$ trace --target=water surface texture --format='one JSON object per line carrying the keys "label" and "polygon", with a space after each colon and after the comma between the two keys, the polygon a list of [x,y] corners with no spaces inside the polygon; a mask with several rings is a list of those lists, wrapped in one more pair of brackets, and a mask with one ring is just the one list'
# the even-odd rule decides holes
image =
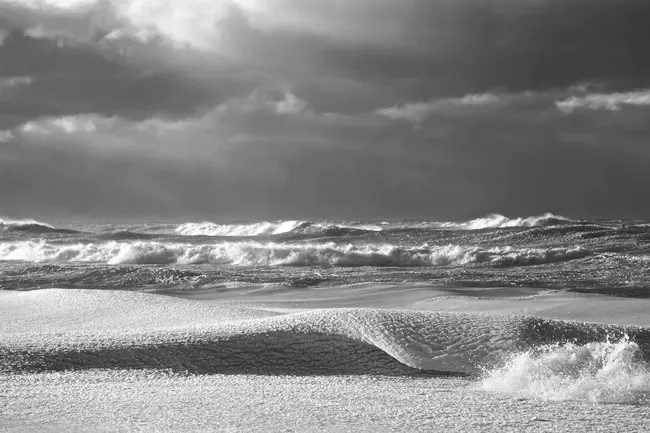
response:
{"label": "water surface texture", "polygon": [[[241,422],[248,412],[273,414],[253,419],[256,430],[290,427],[304,429],[372,428],[385,431],[406,430],[476,431],[494,429],[542,431],[593,431],[593,425],[578,419],[593,404],[614,404],[633,432],[647,421],[647,413],[633,408],[650,405],[649,223],[642,221],[588,221],[548,215],[511,219],[496,214],[470,221],[269,221],[244,224],[219,224],[211,222],[53,225],[35,221],[3,220],[0,229],[0,374],[3,429],[104,430],[127,429],[162,430],[247,429]],[[285,419],[283,413],[296,413],[304,403],[289,404],[300,398],[310,398],[320,409],[305,418]],[[603,432],[616,427],[618,420],[600,419]],[[166,414],[144,409],[149,398]],[[374,416],[367,404],[383,406]],[[205,407],[205,399],[213,399],[215,406]],[[516,413],[503,408],[510,404],[518,408]]]}

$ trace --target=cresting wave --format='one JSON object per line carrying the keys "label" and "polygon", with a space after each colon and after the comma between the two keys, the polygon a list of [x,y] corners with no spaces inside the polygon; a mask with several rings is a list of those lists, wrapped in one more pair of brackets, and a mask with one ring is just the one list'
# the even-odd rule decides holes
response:
{"label": "cresting wave", "polygon": [[506,365],[488,372],[482,383],[482,388],[486,390],[514,393],[528,398],[536,398],[548,400],[587,400],[599,403],[650,404],[650,368],[644,358],[644,354],[639,345],[626,336],[616,341],[593,342],[582,345],[571,343],[546,345],[512,355]]}
{"label": "cresting wave", "polygon": [[[60,230],[48,224],[37,221],[30,219],[14,220],[8,219],[4,219],[0,218],[0,231],[27,232],[39,233],[50,232],[54,232]],[[63,230],[67,232],[69,230]]]}
{"label": "cresting wave", "polygon": [[379,232],[389,230],[428,229],[485,230],[483,229],[544,227],[563,224],[575,223],[577,221],[549,213],[541,215],[522,218],[509,218],[503,215],[495,214],[465,222],[431,222],[409,223],[396,223],[384,222],[380,224],[365,223],[361,222],[343,223],[314,222],[294,220],[271,222],[266,221],[247,224],[228,224],[222,225],[210,222],[194,223],[186,223],[176,227],[176,233],[187,236],[231,236],[248,237],[291,233],[302,234],[322,233],[328,235],[347,234],[346,230],[362,232]]}
{"label": "cresting wave", "polygon": [[444,222],[440,224],[441,228],[472,230],[478,230],[502,228],[519,228],[542,227],[565,224],[574,223],[578,222],[568,218],[550,213],[545,213],[543,215],[512,219],[499,214],[492,214],[482,218],[478,218],[470,221],[458,223],[448,222]]}
{"label": "cresting wave", "polygon": [[306,225],[312,224],[305,221],[289,221],[269,222],[265,221],[261,222],[248,224],[233,224],[221,225],[210,222],[196,223],[188,223],[180,225],[176,230],[176,233],[187,236],[238,236],[242,237],[268,235],[275,235],[290,232]]}
{"label": "cresting wave", "polygon": [[530,248],[462,246],[458,245],[405,247],[388,244],[382,245],[341,245],[333,243],[295,244],[267,242],[226,242],[202,245],[140,241],[128,242],[115,241],[100,243],[78,244],[57,244],[44,241],[21,241],[0,244],[0,260],[13,260],[37,262],[81,262],[119,264],[215,264],[247,266],[347,266],[422,267],[455,265],[486,264],[496,266],[525,266],[579,259],[592,255],[590,251],[579,246],[564,248]]}
{"label": "cresting wave", "polygon": [[[149,225],[115,228],[115,233],[104,231],[96,234],[101,238],[118,240],[125,239],[141,239],[158,235],[204,236],[223,237],[257,237],[287,235],[294,235],[296,239],[303,237],[331,237],[368,234],[393,231],[424,230],[483,230],[487,229],[544,227],[581,222],[548,213],[538,216],[512,219],[496,214],[464,222],[393,222],[371,223],[359,221],[349,222],[313,222],[298,220],[277,221],[273,222],[265,221],[246,224],[220,224],[209,222],[162,225],[160,229],[153,232]],[[0,219],[0,231],[29,234],[64,233],[71,234],[80,232],[55,227],[49,224],[30,219],[15,220],[7,219]]]}
{"label": "cresting wave", "polygon": [[[534,317],[354,308],[317,310],[288,314],[281,314],[141,293],[48,290],[11,294],[18,308],[23,305],[47,315],[59,327],[43,332],[25,332],[17,325],[0,335],[1,372],[57,371],[94,369],[166,369],[191,373],[322,374],[386,374],[391,375],[449,373],[464,374],[480,377],[483,389],[520,393],[528,397],[551,399],[586,399],[599,402],[650,403],[650,374],[648,368],[650,329],[544,319]],[[73,329],[65,319],[76,311],[80,314]]]}

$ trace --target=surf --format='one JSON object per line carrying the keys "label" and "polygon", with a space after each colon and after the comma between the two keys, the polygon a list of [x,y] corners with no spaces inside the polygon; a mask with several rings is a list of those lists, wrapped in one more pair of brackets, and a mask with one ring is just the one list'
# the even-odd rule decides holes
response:
{"label": "surf", "polygon": [[583,345],[572,343],[546,345],[511,355],[504,366],[486,372],[480,386],[484,390],[512,393],[525,397],[555,401],[570,400],[585,400],[598,403],[639,404],[650,404],[650,367],[646,362],[647,356],[636,342],[626,335],[620,339],[591,342]]}
{"label": "surf", "polygon": [[70,262],[118,264],[206,264],[248,266],[275,266],[408,267],[459,266],[477,264],[485,264],[495,266],[525,266],[579,259],[591,256],[592,252],[580,246],[549,248],[486,247],[454,245],[440,245],[404,246],[389,244],[367,244],[363,245],[328,243],[284,243],[249,241],[200,244],[136,241],[113,241],[98,243],[61,244],[42,240],[0,243],[0,260],[43,262]]}

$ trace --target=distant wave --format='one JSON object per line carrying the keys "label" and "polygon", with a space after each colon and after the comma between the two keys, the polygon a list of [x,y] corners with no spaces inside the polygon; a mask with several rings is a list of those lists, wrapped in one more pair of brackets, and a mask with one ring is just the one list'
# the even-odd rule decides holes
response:
{"label": "distant wave", "polygon": [[48,224],[30,219],[14,220],[0,218],[0,230],[4,231],[13,232],[47,233],[49,232],[64,233],[77,233],[76,231],[67,229],[60,229]]}
{"label": "distant wave", "polygon": [[141,233],[122,230],[118,231],[96,235],[96,238],[100,239],[109,240],[129,240],[150,239],[158,236],[154,234]]}
{"label": "distant wave", "polygon": [[306,225],[312,224],[305,221],[289,221],[269,222],[265,221],[248,224],[233,224],[221,225],[210,222],[196,223],[188,223],[180,225],[176,230],[176,233],[187,236],[234,236],[245,237],[265,235],[275,235],[290,232]]}
{"label": "distant wave", "polygon": [[576,223],[576,221],[549,213],[541,215],[522,218],[509,218],[502,215],[494,214],[485,217],[463,222],[420,222],[398,223],[383,222],[378,224],[358,221],[352,222],[313,222],[298,220],[293,220],[270,222],[266,221],[247,224],[218,224],[210,222],[194,223],[186,223],[179,226],[174,230],[177,234],[189,236],[200,236],[247,237],[289,234],[308,237],[321,236],[341,236],[389,231],[454,229],[459,230],[478,230],[502,228],[535,227],[544,227],[565,224]]}
{"label": "distant wave", "polygon": [[503,247],[485,248],[454,245],[438,246],[404,247],[393,245],[339,245],[334,243],[316,244],[291,244],[268,242],[226,242],[201,245],[139,241],[129,242],[112,242],[68,245],[55,244],[42,241],[23,241],[0,244],[0,260],[16,260],[40,262],[95,262],[113,264],[203,264],[207,263],[246,266],[345,266],[422,267],[456,265],[468,265],[482,263],[497,266],[526,266],[577,259],[592,255],[590,251],[580,247],[564,248],[521,248]]}
{"label": "distant wave", "polygon": [[565,224],[574,223],[575,221],[562,216],[556,215],[550,213],[546,213],[542,215],[519,218],[511,218],[498,214],[492,214],[482,218],[475,219],[470,221],[458,223],[452,222],[445,222],[439,224],[441,228],[476,230],[503,228],[532,227],[541,227]]}
{"label": "distant wave", "polygon": [[175,231],[178,234],[187,236],[244,237],[266,236],[288,234],[307,237],[324,236],[342,236],[352,234],[358,234],[366,232],[378,232],[383,230],[380,226],[361,222],[343,223],[334,223],[324,222],[320,223],[298,220],[270,222],[266,221],[247,224],[231,224],[221,225],[210,222],[196,223],[188,223],[178,226]]}

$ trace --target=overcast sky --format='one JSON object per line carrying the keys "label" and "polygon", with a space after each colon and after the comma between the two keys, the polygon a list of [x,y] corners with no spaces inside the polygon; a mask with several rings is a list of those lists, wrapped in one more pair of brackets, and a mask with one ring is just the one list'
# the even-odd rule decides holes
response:
{"label": "overcast sky", "polygon": [[0,0],[0,216],[43,218],[270,219],[289,218],[468,218],[495,212],[515,216],[552,212],[575,217],[650,217],[650,0]]}

